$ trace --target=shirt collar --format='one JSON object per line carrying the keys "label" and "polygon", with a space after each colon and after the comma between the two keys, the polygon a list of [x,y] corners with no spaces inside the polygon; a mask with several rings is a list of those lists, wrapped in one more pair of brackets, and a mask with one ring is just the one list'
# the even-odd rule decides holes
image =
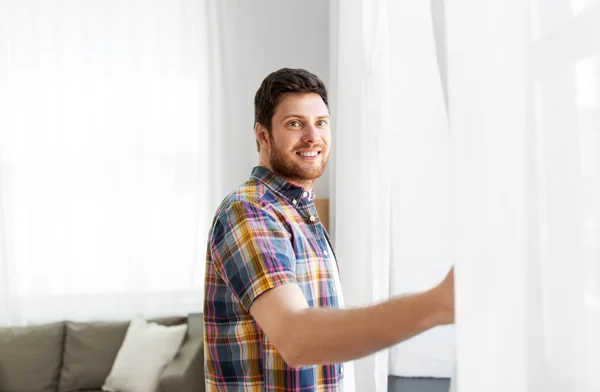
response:
{"label": "shirt collar", "polygon": [[301,200],[314,200],[315,196],[314,191],[307,191],[303,188],[295,185],[285,180],[284,178],[262,166],[257,166],[252,169],[251,177],[252,177],[262,182],[273,191],[287,199],[294,204]]}

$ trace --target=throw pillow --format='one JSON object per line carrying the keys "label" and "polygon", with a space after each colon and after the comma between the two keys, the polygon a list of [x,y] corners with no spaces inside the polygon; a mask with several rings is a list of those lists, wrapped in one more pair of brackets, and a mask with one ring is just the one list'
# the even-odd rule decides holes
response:
{"label": "throw pillow", "polygon": [[185,337],[187,329],[187,324],[168,327],[154,323],[150,323],[140,318],[135,318],[131,322],[110,372],[101,390],[109,392],[152,392],[157,390],[160,375],[166,365],[172,361],[177,353]]}

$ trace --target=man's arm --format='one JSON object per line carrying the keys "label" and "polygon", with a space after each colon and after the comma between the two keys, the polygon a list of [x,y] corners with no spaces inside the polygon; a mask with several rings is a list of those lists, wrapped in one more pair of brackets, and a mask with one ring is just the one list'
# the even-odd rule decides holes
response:
{"label": "man's arm", "polygon": [[366,356],[410,338],[436,326],[454,323],[454,281],[452,269],[441,284],[430,290],[420,293],[394,298],[385,302],[367,307],[347,309],[309,308],[303,294],[296,284],[288,284],[269,290],[257,298],[250,309],[250,313],[275,346],[289,366],[296,367],[307,365],[340,363]]}

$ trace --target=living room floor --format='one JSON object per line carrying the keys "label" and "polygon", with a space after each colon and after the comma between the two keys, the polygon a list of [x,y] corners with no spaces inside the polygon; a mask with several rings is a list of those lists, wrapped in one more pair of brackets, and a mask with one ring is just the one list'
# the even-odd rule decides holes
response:
{"label": "living room floor", "polygon": [[409,378],[390,376],[388,380],[388,392],[448,392],[449,388],[450,380],[446,378],[439,379],[431,378]]}

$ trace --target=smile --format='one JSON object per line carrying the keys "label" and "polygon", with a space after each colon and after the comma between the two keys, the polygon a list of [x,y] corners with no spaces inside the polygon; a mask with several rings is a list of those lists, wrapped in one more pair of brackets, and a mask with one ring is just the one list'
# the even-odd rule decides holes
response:
{"label": "smile", "polygon": [[317,156],[320,152],[321,151],[307,151],[303,152],[298,152],[297,154],[303,157],[313,157]]}

